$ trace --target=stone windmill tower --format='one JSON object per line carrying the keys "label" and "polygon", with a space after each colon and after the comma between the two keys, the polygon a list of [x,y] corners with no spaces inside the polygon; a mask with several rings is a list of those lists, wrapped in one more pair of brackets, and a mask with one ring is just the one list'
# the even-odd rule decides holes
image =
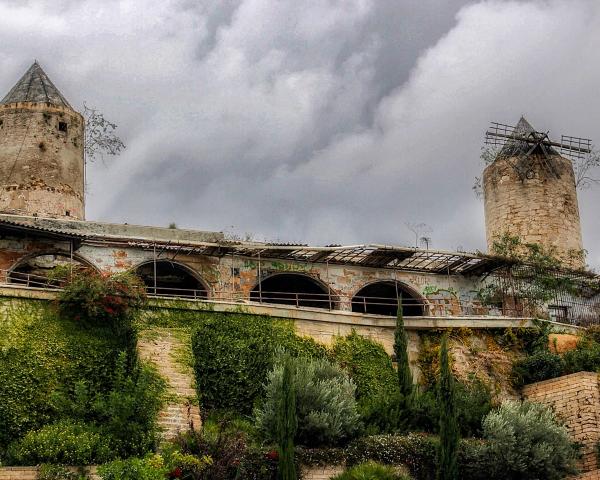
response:
{"label": "stone windmill tower", "polygon": [[0,102],[0,213],[59,218],[64,217],[84,220],[84,118],[74,110],[48,77],[36,61],[4,98]]}
{"label": "stone windmill tower", "polygon": [[537,243],[554,250],[557,256],[572,266],[578,268],[584,265],[582,255],[583,249],[575,177],[571,158],[580,157],[590,152],[591,140],[563,136],[560,143],[551,141],[546,133],[538,132],[522,117],[515,127],[494,123],[486,133],[486,143],[499,149],[493,161],[485,168],[482,181],[483,185],[487,243],[490,251],[495,240],[506,233],[519,237],[524,243]]}

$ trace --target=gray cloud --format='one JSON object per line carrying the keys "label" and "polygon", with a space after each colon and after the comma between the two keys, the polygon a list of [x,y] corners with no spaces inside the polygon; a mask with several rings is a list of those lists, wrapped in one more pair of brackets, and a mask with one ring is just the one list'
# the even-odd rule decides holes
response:
{"label": "gray cloud", "polygon": [[[433,247],[484,249],[483,206],[470,191],[474,176],[481,171],[479,156],[483,133],[490,119],[514,123],[522,113],[539,129],[600,139],[600,101],[596,94],[600,68],[593,60],[599,40],[600,6],[593,0],[442,2],[431,0],[274,1],[270,0],[178,0],[147,2],[109,0],[0,2],[0,91],[8,90],[33,58],[37,58],[74,106],[86,101],[97,106],[118,123],[128,151],[105,167],[100,161],[89,168],[88,218],[165,225],[174,220],[180,226],[219,230],[233,225],[238,232],[254,232],[258,237],[325,244],[365,242],[412,243],[405,221],[421,221],[433,226]],[[600,191],[591,189],[579,195],[585,241],[593,265],[600,266],[600,232],[596,212]]]}

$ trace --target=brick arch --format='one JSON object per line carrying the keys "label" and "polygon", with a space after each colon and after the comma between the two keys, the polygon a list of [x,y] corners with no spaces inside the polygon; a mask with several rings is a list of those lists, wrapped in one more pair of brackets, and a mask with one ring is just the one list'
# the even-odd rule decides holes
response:
{"label": "brick arch", "polygon": [[422,295],[413,288],[406,284],[397,280],[389,279],[391,280],[377,280],[366,284],[359,288],[352,297],[352,312],[375,314],[390,316],[395,316],[397,313],[397,293],[402,296],[402,311],[404,316],[424,316],[428,310],[428,302]]}
{"label": "brick arch", "polygon": [[172,260],[162,259],[156,261],[157,269],[157,274],[156,291],[154,291],[155,286],[154,281],[154,260],[148,260],[140,263],[129,270],[140,277],[146,286],[150,294],[208,299],[210,295],[210,289],[209,285],[199,273],[187,265]]}
{"label": "brick arch", "polygon": [[[43,274],[44,270],[49,271],[62,264],[66,265],[70,264],[72,260],[79,270],[92,270],[97,273],[101,272],[93,263],[81,255],[64,250],[58,249],[51,249],[34,252],[21,258],[11,267],[7,273],[7,280],[9,283],[24,284],[31,286],[42,287],[55,285],[58,286],[58,282],[49,281],[47,276]],[[45,266],[41,257],[51,257],[55,257],[54,260],[48,259]],[[36,268],[33,262],[36,258],[40,260],[40,265]],[[60,260],[56,259],[60,256]]]}
{"label": "brick arch", "polygon": [[250,292],[250,300],[278,304],[328,309],[334,309],[338,308],[339,300],[333,289],[321,280],[305,273],[293,272],[276,272],[260,280]]}

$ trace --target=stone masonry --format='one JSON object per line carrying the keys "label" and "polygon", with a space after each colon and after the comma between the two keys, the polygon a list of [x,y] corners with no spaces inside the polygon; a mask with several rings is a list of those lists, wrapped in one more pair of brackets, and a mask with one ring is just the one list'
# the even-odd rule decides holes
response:
{"label": "stone masonry", "polygon": [[51,217],[64,217],[84,219],[84,118],[72,108],[48,78],[36,62],[0,103],[0,204],[0,211],[5,213]]}
{"label": "stone masonry", "polygon": [[[523,395],[527,400],[548,405],[554,410],[558,417],[562,419],[569,431],[573,439],[582,445],[582,458],[579,466],[581,471],[593,473],[598,467],[596,455],[596,448],[600,438],[600,395],[598,374],[590,372],[581,372],[524,386]],[[591,479],[600,478],[593,476],[581,477]]]}
{"label": "stone masonry", "polygon": [[512,165],[523,160],[514,157],[497,159],[484,170],[483,179],[486,231],[488,250],[492,250],[494,240],[506,233],[520,237],[525,243],[535,243],[555,248],[558,255],[565,259],[569,259],[569,253],[583,251],[575,178],[570,160],[554,154],[552,161],[560,175],[558,178],[544,169],[539,162],[534,162],[526,174],[526,178],[522,180]]}
{"label": "stone masonry", "polygon": [[199,428],[201,423],[199,409],[196,398],[193,374],[190,367],[178,358],[186,349],[190,348],[186,341],[190,336],[180,332],[175,333],[175,329],[155,329],[145,338],[143,333],[138,345],[141,358],[150,362],[155,365],[159,373],[168,383],[168,400],[159,416],[159,425],[162,429],[163,438],[168,439],[173,438],[180,432]]}

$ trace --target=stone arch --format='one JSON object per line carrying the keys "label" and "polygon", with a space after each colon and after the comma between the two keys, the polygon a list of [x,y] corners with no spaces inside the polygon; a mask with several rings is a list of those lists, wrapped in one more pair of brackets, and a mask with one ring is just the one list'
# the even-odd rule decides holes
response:
{"label": "stone arch", "polygon": [[100,271],[89,261],[80,255],[61,250],[49,250],[32,253],[26,256],[17,261],[9,271],[7,275],[7,279],[9,283],[25,285],[35,287],[46,287],[59,286],[61,282],[58,268],[70,269],[72,268],[77,271],[83,271],[87,270],[98,272]]}
{"label": "stone arch", "polygon": [[427,310],[427,304],[425,299],[412,288],[401,282],[393,280],[379,280],[365,285],[356,292],[352,299],[352,311],[354,312],[393,316],[397,315],[397,295],[402,295],[402,310],[404,316],[423,316]]}
{"label": "stone arch", "polygon": [[156,283],[154,279],[155,264],[154,260],[145,261],[132,269],[132,272],[140,278],[145,284],[150,295],[174,296],[206,299],[209,295],[209,289],[208,285],[200,275],[190,267],[181,263],[166,259],[156,260]]}
{"label": "stone arch", "polygon": [[263,279],[254,287],[250,293],[250,299],[253,301],[259,301],[265,303],[270,303],[328,309],[334,309],[336,304],[336,300],[334,296],[330,294],[330,290],[328,286],[321,281],[307,274],[294,272],[286,272],[284,273],[275,273]]}

